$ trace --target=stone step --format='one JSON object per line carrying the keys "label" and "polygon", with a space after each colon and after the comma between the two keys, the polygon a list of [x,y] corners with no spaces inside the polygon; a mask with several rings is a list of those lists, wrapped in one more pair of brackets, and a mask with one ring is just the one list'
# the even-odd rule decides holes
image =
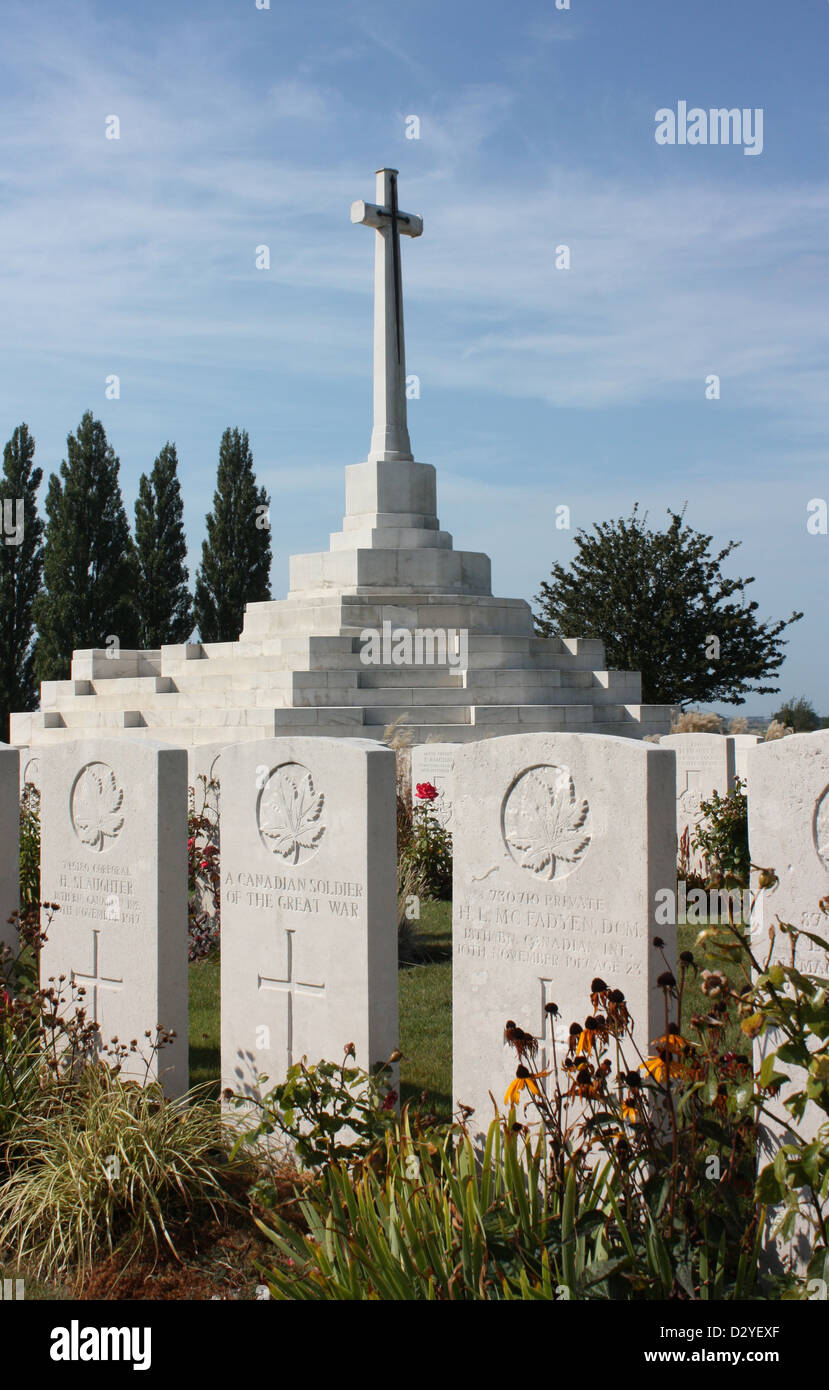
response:
{"label": "stone step", "polygon": [[416,684],[419,688],[450,688],[463,690],[465,673],[456,668],[438,667],[405,667],[393,668],[378,666],[364,666],[358,673],[358,685],[361,690],[409,688]]}
{"label": "stone step", "polygon": [[[472,723],[470,705],[457,706],[431,705],[417,705],[417,723],[422,724],[431,722],[451,725]],[[364,722],[368,726],[385,726],[394,723],[402,717],[411,718],[411,705],[372,705],[363,707]]]}

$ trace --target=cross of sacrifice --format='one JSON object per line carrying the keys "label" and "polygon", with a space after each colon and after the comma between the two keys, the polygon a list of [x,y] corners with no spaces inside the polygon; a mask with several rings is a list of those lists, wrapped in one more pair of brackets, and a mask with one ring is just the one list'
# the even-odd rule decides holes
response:
{"label": "cross of sacrifice", "polygon": [[115,978],[105,977],[100,973],[99,964],[99,944],[100,930],[93,930],[93,961],[91,974],[84,974],[73,969],[71,973],[72,983],[84,986],[92,985],[93,1021],[100,1024],[99,1011],[99,991],[108,988],[116,993],[123,987],[123,978]]}
{"label": "cross of sacrifice", "polygon": [[258,988],[287,995],[287,1028],[286,1051],[288,1069],[293,1065],[293,1052],[294,996],[299,995],[320,997],[325,995],[325,984],[316,984],[295,980],[293,976],[293,930],[286,928],[286,945],[287,959],[286,976],[282,978],[271,978],[258,975]]}
{"label": "cross of sacrifice", "polygon": [[359,200],[351,204],[351,223],[368,225],[376,230],[374,308],[374,418],[369,461],[411,461],[413,457],[407,425],[405,347],[404,339],[400,247],[400,234],[415,237],[422,235],[423,223],[421,217],[399,211],[397,197],[397,170],[381,169],[376,172],[376,205]]}

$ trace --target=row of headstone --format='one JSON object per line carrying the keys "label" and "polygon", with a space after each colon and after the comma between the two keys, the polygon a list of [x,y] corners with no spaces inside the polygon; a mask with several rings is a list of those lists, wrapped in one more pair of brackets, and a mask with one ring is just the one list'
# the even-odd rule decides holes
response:
{"label": "row of headstone", "polygon": [[[222,765],[222,1085],[244,1095],[259,1094],[262,1075],[274,1085],[301,1056],[338,1058],[351,1042],[357,1064],[367,1068],[388,1058],[397,1044],[396,790],[394,753],[373,741],[280,738],[207,750],[204,773],[216,777]],[[98,1027],[101,1046],[117,1050],[124,1077],[159,1079],[170,1094],[182,1094],[188,1085],[188,752],[145,740],[113,739],[59,744],[40,750],[41,900],[59,907],[43,916],[48,935],[41,954],[41,983],[61,992],[63,1013],[83,1011]],[[0,751],[0,830],[9,849],[0,866],[0,903],[7,918],[17,905],[19,750]]]}
{"label": "row of headstone", "polygon": [[[512,1017],[539,1038],[539,1068],[551,1062],[553,1032],[563,1045],[572,1020],[584,1018],[592,977],[623,990],[642,1047],[662,1029],[661,996],[654,983],[666,964],[652,937],[660,935],[671,961],[676,942],[654,914],[661,891],[675,884],[676,746],[581,734],[529,734],[427,750],[448,759],[413,771],[422,782],[451,777],[454,849],[453,956],[453,1098],[474,1108],[473,1128],[486,1129],[492,1102],[514,1075],[515,1058],[503,1041],[503,1022]],[[222,752],[222,1082],[236,1093],[257,1094],[265,1075],[273,1085],[300,1056],[337,1058],[353,1042],[358,1064],[368,1067],[387,1058],[397,1043],[395,756],[381,745],[359,740],[280,738],[226,746]],[[39,750],[42,830],[41,898],[59,903],[42,956],[42,983],[65,975],[64,989],[84,989],[83,1004],[104,1039],[145,1048],[158,1026],[176,1036],[159,1053],[153,1072],[173,1094],[187,1087],[187,761],[185,751],[144,741],[119,739],[56,745]],[[751,862],[776,869],[779,885],[761,894],[752,932],[756,945],[774,918],[820,932],[824,919],[817,902],[829,892],[829,731],[750,748],[747,760]],[[3,844],[16,848],[19,776],[18,750],[0,747],[0,830]],[[0,904],[4,925],[18,898],[16,853],[0,858]],[[808,1226],[780,1256],[802,1268]],[[785,1110],[763,1135],[767,1153],[785,1133]],[[809,945],[800,968],[826,971],[824,952]],[[690,755],[716,787],[717,770],[692,746]],[[125,1074],[143,1075],[144,1063],[128,1053]],[[722,735],[682,735],[677,740],[715,739],[722,755]],[[813,1134],[820,1117],[811,1113],[805,1131]]]}

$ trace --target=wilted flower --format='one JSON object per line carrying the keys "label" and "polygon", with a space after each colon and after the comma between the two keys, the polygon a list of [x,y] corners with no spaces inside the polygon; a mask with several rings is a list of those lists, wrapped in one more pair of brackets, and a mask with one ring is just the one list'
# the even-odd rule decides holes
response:
{"label": "wilted flower", "polygon": [[512,1107],[519,1103],[521,1092],[526,1089],[532,1097],[540,1094],[540,1088],[537,1083],[539,1079],[550,1074],[549,1070],[533,1073],[520,1064],[517,1069],[515,1078],[508,1087],[504,1099],[504,1103]]}
{"label": "wilted flower", "polygon": [[721,971],[702,970],[700,977],[700,988],[705,995],[715,1000],[720,999],[725,991],[730,988],[728,979]]}

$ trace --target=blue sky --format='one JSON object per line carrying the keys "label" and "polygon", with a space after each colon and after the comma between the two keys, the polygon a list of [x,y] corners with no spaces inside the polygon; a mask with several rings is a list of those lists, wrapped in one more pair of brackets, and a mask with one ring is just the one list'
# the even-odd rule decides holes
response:
{"label": "blue sky", "polygon": [[[829,253],[829,110],[825,101],[829,14],[827,0],[703,0],[682,7],[648,0],[570,0],[570,10],[527,0],[510,7],[484,0],[419,0],[415,6],[350,0],[158,4],[7,3],[3,5],[0,147],[0,443],[26,419],[47,476],[65,455],[65,439],[88,407],[100,417],[121,460],[122,487],[130,516],[139,478],[168,438],[178,444],[192,569],[198,561],[222,429],[233,424],[249,430],[259,479],[273,495],[274,596],[285,594],[288,554],[325,548],[343,513],[343,466],[365,457],[370,433],[372,234],[348,221],[352,199],[372,199],[376,167],[399,168],[401,206],[424,217],[424,237],[403,246],[408,370],[421,378],[421,398],[408,406],[414,456],[438,466],[440,519],[459,547],[491,553],[495,593],[532,599],[554,559],[569,560],[575,529],[643,506],[660,526],[667,507],[687,503],[687,520],[720,542],[742,540],[729,572],[753,575],[762,617],[807,612],[791,633],[781,696],[804,694],[829,713],[829,537],[806,532],[808,500],[829,497],[827,257]],[[749,158],[740,146],[659,146],[654,139],[656,110],[688,106],[763,108],[763,153]],[[744,709],[770,713],[781,697],[753,697]],[[555,507],[571,507],[572,531],[555,529]],[[271,270],[255,269],[255,247],[270,246]],[[556,270],[555,247],[570,246],[571,270]],[[721,399],[706,400],[705,378],[720,375]],[[105,378],[120,376],[120,400],[105,399]],[[108,115],[120,117],[120,140],[104,139]],[[406,139],[406,116],[420,116],[420,140]]]}

